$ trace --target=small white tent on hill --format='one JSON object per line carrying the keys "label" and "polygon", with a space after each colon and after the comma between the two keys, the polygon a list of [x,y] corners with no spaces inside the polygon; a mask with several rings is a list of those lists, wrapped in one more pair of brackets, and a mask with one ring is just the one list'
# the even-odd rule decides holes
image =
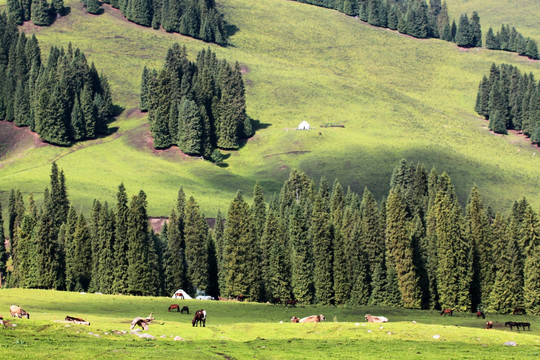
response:
{"label": "small white tent on hill", "polygon": [[297,129],[300,130],[309,130],[310,128],[310,126],[308,122],[304,120],[305,121],[302,121],[299,125]]}
{"label": "small white tent on hill", "polygon": [[192,299],[184,290],[180,289],[176,291],[172,297],[173,298],[175,298]]}

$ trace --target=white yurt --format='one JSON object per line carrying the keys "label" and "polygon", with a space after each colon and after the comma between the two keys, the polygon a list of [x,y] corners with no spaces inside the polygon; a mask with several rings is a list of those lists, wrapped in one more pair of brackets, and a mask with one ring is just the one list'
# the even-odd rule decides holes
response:
{"label": "white yurt", "polygon": [[173,298],[175,298],[192,299],[184,290],[180,289],[176,291],[172,297]]}
{"label": "white yurt", "polygon": [[299,125],[297,129],[300,130],[308,130],[310,129],[310,125],[307,121],[303,120],[305,121],[302,121]]}

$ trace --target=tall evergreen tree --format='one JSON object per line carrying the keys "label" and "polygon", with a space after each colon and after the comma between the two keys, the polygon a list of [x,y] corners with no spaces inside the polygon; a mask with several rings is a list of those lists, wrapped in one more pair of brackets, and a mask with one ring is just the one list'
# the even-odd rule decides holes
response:
{"label": "tall evergreen tree", "polygon": [[313,277],[313,265],[312,248],[308,236],[308,229],[303,208],[298,204],[294,204],[291,210],[289,221],[289,240],[291,245],[292,251],[291,257],[292,261],[291,274],[293,297],[301,303],[308,304],[312,302],[314,298]]}
{"label": "tall evergreen tree", "polygon": [[179,289],[189,289],[187,286],[188,284],[186,276],[185,253],[185,249],[183,243],[183,239],[180,233],[178,216],[174,208],[170,212],[168,225],[166,229],[167,233],[167,239],[168,257],[166,261],[166,289],[169,294]]}
{"label": "tall evergreen tree", "polygon": [[186,205],[184,237],[185,239],[185,252],[188,278],[190,283],[194,290],[206,291],[208,286],[208,251],[206,247],[208,234],[206,220],[201,213],[198,205],[193,197],[190,197]]}
{"label": "tall evergreen tree", "polygon": [[129,248],[127,233],[128,229],[128,219],[129,215],[128,198],[124,185],[121,183],[118,188],[116,210],[115,229],[114,258],[115,270],[114,275],[114,279],[111,292],[125,294],[128,292],[128,272],[129,260],[127,255]]}
{"label": "tall evergreen tree", "polygon": [[333,236],[329,213],[327,212],[324,198],[320,195],[316,195],[313,207],[311,226],[309,230],[309,236],[312,244],[314,269],[313,272],[313,279],[315,287],[315,295],[317,303],[326,304],[330,304],[334,301],[333,278]]}

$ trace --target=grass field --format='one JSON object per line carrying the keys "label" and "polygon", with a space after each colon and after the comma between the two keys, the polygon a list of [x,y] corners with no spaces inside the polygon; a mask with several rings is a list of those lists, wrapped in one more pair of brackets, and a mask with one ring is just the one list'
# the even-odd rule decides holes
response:
{"label": "grass field", "polygon": [[[514,331],[501,327],[491,330],[482,329],[484,321],[471,314],[457,314],[452,317],[442,317],[436,312],[374,307],[352,308],[320,307],[299,307],[294,309],[265,304],[241,303],[85,294],[49,291],[11,289],[0,291],[0,314],[9,317],[9,305],[18,304],[30,313],[30,319],[12,319],[17,327],[0,329],[0,359],[33,359],[148,358],[231,359],[320,359],[326,357],[334,359],[485,359],[489,358],[508,359],[525,359],[538,358],[540,351],[540,330],[535,317],[506,315],[486,316],[498,326],[509,320],[527,321],[532,323],[531,331]],[[131,320],[138,316],[146,317],[151,311],[156,318],[148,332],[157,340],[143,340],[132,334],[118,335],[112,331],[129,330]],[[203,307],[208,313],[206,328],[192,328],[190,315],[167,312],[168,305],[174,302],[189,306],[192,312]],[[289,320],[292,315],[300,317],[323,313],[328,321],[317,324],[292,324]],[[366,312],[387,316],[391,322],[384,324],[368,324],[363,320]],[[91,326],[67,325],[53,320],[63,320],[66,315],[80,317],[90,322]],[[506,341],[515,341],[517,346],[503,346]],[[180,336],[183,341],[173,341],[172,336]]]}
{"label": "grass field", "polygon": [[[477,85],[492,63],[510,63],[540,78],[539,64],[510,53],[477,49],[465,50],[439,40],[418,40],[387,30],[369,26],[335,11],[284,0],[222,0],[218,2],[228,22],[237,28],[229,47],[222,48],[182,36],[140,27],[124,20],[118,11],[107,8],[102,16],[86,14],[79,1],[66,0],[72,12],[49,28],[22,27],[29,33],[35,33],[43,49],[72,43],[83,50],[109,78],[116,102],[126,109],[113,125],[117,131],[108,137],[79,144],[72,148],[30,145],[24,150],[5,152],[0,159],[0,198],[5,203],[10,188],[17,187],[26,193],[40,194],[47,185],[51,162],[55,160],[66,173],[70,198],[77,208],[88,209],[94,197],[113,202],[118,185],[123,182],[131,195],[142,188],[148,195],[150,215],[167,215],[180,186],[190,195],[194,195],[208,216],[214,216],[218,208],[226,210],[236,190],[243,190],[249,197],[256,180],[260,181],[267,195],[277,191],[292,168],[300,169],[316,179],[325,174],[331,184],[336,176],[342,184],[360,192],[367,185],[379,199],[387,192],[391,171],[402,157],[450,172],[462,202],[475,182],[495,209],[508,209],[513,201],[524,196],[536,207],[540,205],[538,194],[540,171],[538,149],[516,135],[502,136],[491,134],[487,129],[487,123],[476,116],[474,108]],[[240,151],[231,153],[224,169],[201,160],[187,158],[173,150],[158,152],[149,148],[145,114],[137,112],[140,79],[143,66],[160,67],[168,48],[175,42],[185,45],[192,60],[200,49],[210,47],[222,58],[239,62],[245,69],[248,115],[265,125]],[[506,3],[456,0],[448,4],[454,16],[477,5],[484,26],[499,21],[503,15],[523,33],[540,41],[540,28],[537,23],[540,10],[532,0],[520,3],[521,12],[503,12]],[[292,131],[304,119],[317,129],[309,131]],[[346,128],[319,128],[326,122],[343,123]]]}

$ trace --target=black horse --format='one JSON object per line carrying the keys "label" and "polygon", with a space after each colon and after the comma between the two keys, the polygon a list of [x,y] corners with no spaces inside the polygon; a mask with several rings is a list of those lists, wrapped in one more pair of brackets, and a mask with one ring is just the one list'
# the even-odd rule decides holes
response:
{"label": "black horse", "polygon": [[193,327],[197,326],[201,326],[205,327],[206,317],[206,311],[201,309],[202,310],[197,310],[193,319],[192,320],[192,325]]}

